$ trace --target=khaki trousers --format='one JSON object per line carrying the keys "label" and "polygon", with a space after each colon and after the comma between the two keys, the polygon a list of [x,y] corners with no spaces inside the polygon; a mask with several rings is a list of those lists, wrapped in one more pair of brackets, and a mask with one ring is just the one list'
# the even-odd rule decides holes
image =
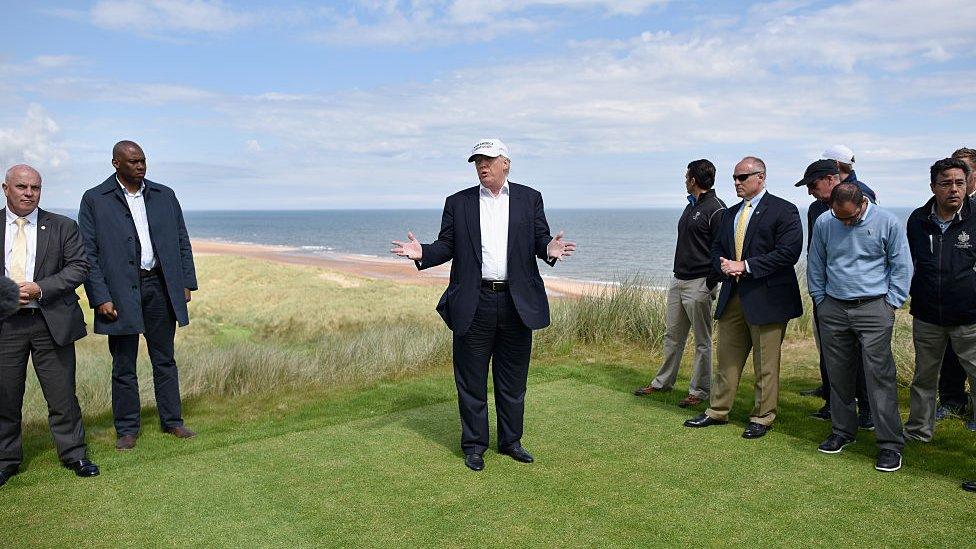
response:
{"label": "khaki trousers", "polygon": [[712,355],[712,323],[711,304],[714,294],[708,290],[705,277],[689,280],[672,279],[667,296],[666,321],[666,332],[664,336],[664,361],[656,376],[651,383],[652,387],[668,390],[672,389],[676,380],[689,331],[693,330],[695,341],[695,352],[689,390],[689,394],[704,399],[709,398]]}
{"label": "khaki trousers", "polygon": [[[915,372],[910,391],[910,414],[904,430],[911,437],[928,443],[932,438],[935,426],[936,399],[941,366],[947,344],[950,340],[958,358],[960,364],[969,376],[970,382],[976,388],[976,324],[953,326],[941,326],[925,322],[915,318],[913,322],[913,336],[915,351]],[[971,404],[976,405],[976,390],[971,396]]]}
{"label": "khaki trousers", "polygon": [[713,372],[712,389],[707,416],[717,420],[726,421],[734,401],[742,371],[751,350],[755,374],[755,402],[749,421],[768,426],[772,424],[776,415],[782,342],[785,335],[786,323],[751,325],[746,322],[738,294],[733,292],[718,323],[718,363]]}

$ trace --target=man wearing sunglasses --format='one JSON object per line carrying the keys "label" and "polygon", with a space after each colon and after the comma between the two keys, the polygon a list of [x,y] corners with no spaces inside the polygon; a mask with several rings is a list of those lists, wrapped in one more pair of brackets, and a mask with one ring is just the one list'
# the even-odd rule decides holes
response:
{"label": "man wearing sunglasses", "polygon": [[976,232],[973,202],[966,195],[967,181],[971,173],[969,166],[962,159],[948,158],[935,162],[930,171],[932,198],[908,218],[908,234],[915,271],[911,286],[911,313],[913,317],[913,339],[915,350],[915,373],[910,392],[910,414],[905,426],[905,434],[912,439],[928,443],[932,438],[935,424],[936,398],[940,367],[947,344],[951,342],[961,365],[972,380],[976,373],[976,245],[971,239]]}
{"label": "man wearing sunglasses", "polygon": [[776,417],[781,347],[788,321],[802,314],[801,298],[794,268],[802,251],[802,228],[796,206],[767,192],[765,188],[766,166],[760,158],[746,157],[735,166],[733,177],[736,194],[743,200],[727,210],[712,248],[713,268],[721,273],[723,282],[715,313],[718,324],[718,362],[714,372],[709,408],[702,414],[685,422],[685,426],[695,428],[726,424],[745,362],[752,350],[756,382],[755,403],[742,438],[753,439],[766,435]]}
{"label": "man wearing sunglasses", "polygon": [[841,183],[834,187],[830,196],[830,213],[821,215],[815,223],[808,259],[807,278],[810,295],[817,308],[822,353],[827,367],[831,393],[832,433],[818,448],[822,453],[835,454],[854,441],[859,426],[855,398],[858,372],[855,357],[860,342],[861,360],[866,377],[868,395],[876,424],[876,439],[879,449],[875,469],[890,473],[901,468],[904,439],[898,405],[896,370],[891,348],[891,339],[896,309],[907,301],[912,265],[907,239],[900,223],[895,215],[871,203],[855,183]]}
{"label": "man wearing sunglasses", "polygon": [[[869,201],[876,203],[874,192],[864,184],[857,180],[851,168],[853,161],[853,152],[847,157],[841,155],[845,151],[851,151],[845,147],[839,145],[829,148],[823,155],[832,157],[814,161],[806,170],[803,179],[794,185],[798,187],[806,186],[809,194],[816,199],[808,208],[808,238],[807,247],[809,251],[816,219],[829,210],[829,201],[832,190],[842,181],[856,184]],[[863,369],[860,363],[860,350],[854,353],[858,371],[856,394],[859,411],[859,425],[862,430],[874,430],[870,406],[866,391]],[[825,421],[831,421],[829,378],[822,352],[820,352],[819,360],[822,386],[811,392],[803,393],[813,396],[821,396],[825,402],[819,410],[811,414],[813,418]],[[817,327],[817,310],[815,305],[813,309],[815,341],[819,352],[821,345],[819,331]],[[843,158],[838,161],[835,157]]]}

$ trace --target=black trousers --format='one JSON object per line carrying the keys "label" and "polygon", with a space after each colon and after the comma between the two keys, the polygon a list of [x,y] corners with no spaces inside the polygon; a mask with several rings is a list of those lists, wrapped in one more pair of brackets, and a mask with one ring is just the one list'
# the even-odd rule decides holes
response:
{"label": "black trousers", "polygon": [[498,448],[505,451],[520,442],[523,432],[524,401],[532,341],[532,332],[521,320],[508,291],[494,291],[482,288],[476,313],[471,326],[464,336],[453,336],[453,360],[462,430],[461,447],[465,454],[484,453],[489,444],[489,433],[487,399],[487,377],[491,361],[497,417]]}
{"label": "black trousers", "polygon": [[966,407],[969,401],[965,386],[967,377],[950,342],[947,346],[943,360],[939,380],[939,404],[960,409]]}
{"label": "black trousers", "polygon": [[[174,341],[176,330],[176,319],[166,294],[162,279],[157,274],[141,278],[141,300],[145,331],[144,335],[153,372],[154,391],[162,429],[183,425],[177,366],[174,357]],[[108,339],[110,352],[113,360],[112,383],[112,405],[115,428],[118,436],[139,434],[140,428],[140,400],[136,365],[139,345],[139,334],[110,335]]]}
{"label": "black trousers", "polygon": [[23,311],[5,319],[0,327],[0,470],[17,470],[22,461],[22,411],[28,360],[30,356],[48,407],[48,421],[60,459],[65,463],[87,458],[87,449],[80,407],[76,395],[74,343],[59,347],[53,340],[41,312],[35,309],[31,312]]}
{"label": "black trousers", "polygon": [[[862,358],[861,347],[859,342],[855,340],[851,349],[853,366],[857,368],[857,373],[855,391],[855,396],[860,414],[871,414],[871,408],[867,392],[867,387]],[[823,351],[824,343],[821,339],[819,347],[819,366],[823,390],[823,397],[828,407],[831,403],[829,376],[827,369]],[[813,308],[814,321],[820,326],[816,305]],[[820,334],[821,338],[824,336]]]}

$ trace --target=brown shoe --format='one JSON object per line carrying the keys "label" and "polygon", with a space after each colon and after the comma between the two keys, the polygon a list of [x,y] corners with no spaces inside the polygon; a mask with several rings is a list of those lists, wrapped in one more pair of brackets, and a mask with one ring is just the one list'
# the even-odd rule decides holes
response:
{"label": "brown shoe", "polygon": [[174,436],[178,438],[192,438],[196,436],[196,433],[189,429],[181,425],[180,426],[176,426],[165,429],[165,432]]}
{"label": "brown shoe", "polygon": [[658,392],[667,392],[668,389],[659,388],[650,385],[638,388],[634,391],[634,395],[638,396],[649,395]]}
{"label": "brown shoe", "polygon": [[678,403],[678,406],[683,408],[696,406],[702,403],[704,400],[694,395],[689,394],[683,399]]}
{"label": "brown shoe", "polygon": [[116,450],[133,450],[136,444],[137,435],[124,435],[117,438],[116,445]]}

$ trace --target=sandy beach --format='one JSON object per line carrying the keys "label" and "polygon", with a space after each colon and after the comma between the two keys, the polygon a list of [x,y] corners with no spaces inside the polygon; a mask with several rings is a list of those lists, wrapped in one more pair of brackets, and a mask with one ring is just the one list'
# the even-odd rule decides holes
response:
{"label": "sandy beach", "polygon": [[[446,286],[446,279],[449,275],[449,265],[443,265],[419,272],[410,261],[393,257],[388,258],[351,254],[332,253],[324,254],[310,254],[294,247],[225,242],[205,239],[192,239],[192,246],[195,254],[204,255],[231,255],[285,263],[313,266],[336,272],[373,279],[393,280],[405,283],[438,286]],[[547,293],[554,297],[572,297],[601,291],[606,285],[594,282],[586,282],[556,277],[544,277]]]}

